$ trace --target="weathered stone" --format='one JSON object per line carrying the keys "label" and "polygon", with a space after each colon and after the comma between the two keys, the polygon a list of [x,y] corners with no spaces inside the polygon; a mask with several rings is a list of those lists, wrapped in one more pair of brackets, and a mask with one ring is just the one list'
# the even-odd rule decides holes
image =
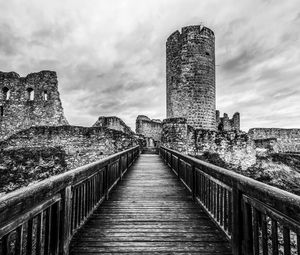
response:
{"label": "weathered stone", "polygon": [[206,152],[212,153],[216,153],[222,160],[228,164],[234,165],[237,168],[246,169],[256,163],[256,153],[253,142],[245,132],[231,131],[219,131],[200,129],[195,129],[187,124],[187,120],[183,118],[171,118],[163,121],[162,144],[167,147],[181,152],[186,154],[190,154],[194,156],[201,155]]}
{"label": "weathered stone", "polygon": [[166,62],[167,74],[167,118],[182,117],[187,119],[187,124],[197,128],[212,130],[216,130],[215,101],[215,40],[213,31],[203,26],[198,25],[194,26],[183,27],[181,33],[177,31],[170,35],[166,43],[167,58]]}
{"label": "weathered stone", "polygon": [[122,151],[131,147],[138,145],[139,141],[135,136],[111,129],[100,127],[61,126],[53,126],[49,127],[45,126],[35,126],[37,127],[32,127],[26,130],[19,131],[0,143],[0,150],[8,150],[24,148],[32,148],[39,147],[43,148],[52,147],[59,147],[66,152],[66,156],[67,168],[70,169],[92,162],[117,152]]}
{"label": "weathered stone", "polygon": [[25,77],[20,77],[17,73],[11,72],[0,72],[0,139],[4,139],[21,130],[26,129],[32,126],[44,126],[42,125],[52,126],[69,125],[63,113],[63,110],[59,96],[57,77],[56,72],[50,71],[41,71],[41,72],[29,74]]}
{"label": "weathered stone", "polygon": [[248,131],[249,136],[253,139],[257,147],[261,148],[265,148],[277,152],[300,152],[300,129],[293,129],[271,128],[253,128]]}
{"label": "weathered stone", "polygon": [[148,146],[153,146],[159,142],[161,141],[162,126],[162,122],[158,119],[151,119],[144,115],[139,115],[136,120],[136,134],[141,135],[145,138],[147,147]]}
{"label": "weathered stone", "polygon": [[123,121],[123,120],[115,116],[110,116],[108,117],[104,116],[100,116],[96,122],[92,127],[105,127],[111,129],[118,130],[116,131],[121,131],[127,134],[134,135],[134,133],[129,126],[126,125]]}
{"label": "weathered stone", "polygon": [[239,131],[240,129],[240,115],[237,111],[233,116],[230,120],[227,114],[228,113],[224,113],[223,117],[220,117],[220,113],[217,109],[216,114],[216,121],[217,129],[220,131]]}

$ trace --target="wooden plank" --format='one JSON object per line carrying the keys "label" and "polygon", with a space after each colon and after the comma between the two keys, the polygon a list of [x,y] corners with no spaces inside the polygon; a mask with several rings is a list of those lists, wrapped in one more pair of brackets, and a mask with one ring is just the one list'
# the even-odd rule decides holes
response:
{"label": "wooden plank", "polygon": [[[126,174],[121,182],[111,191],[109,200],[103,202],[95,211],[80,230],[76,233],[71,242],[70,255],[80,254],[119,253],[136,254],[141,253],[158,254],[162,253],[199,254],[231,254],[230,244],[222,233],[209,218],[201,207],[193,201],[192,196],[178,180],[176,176],[162,161],[158,155],[142,154],[138,160]],[[181,177],[184,178],[184,171],[180,171]],[[182,161],[181,166],[185,165]]]}

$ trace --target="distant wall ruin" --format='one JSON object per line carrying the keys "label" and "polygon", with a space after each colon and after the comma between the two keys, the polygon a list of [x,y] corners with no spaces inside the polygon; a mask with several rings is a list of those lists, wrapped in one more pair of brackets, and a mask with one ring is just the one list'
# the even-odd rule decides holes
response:
{"label": "distant wall ruin", "polygon": [[115,116],[107,116],[109,117],[104,116],[100,116],[96,122],[92,127],[104,127],[119,131],[121,131],[127,134],[134,134],[134,133],[129,126],[126,125],[123,121],[123,120]]}
{"label": "distant wall ruin", "polygon": [[[154,146],[156,143],[161,141],[162,126],[162,122],[160,120],[156,119],[152,119],[152,120],[148,117],[144,115],[139,115],[136,120],[136,134],[141,135],[142,135],[146,138],[147,144],[147,146]],[[150,138],[150,140],[152,139],[154,141],[149,141]],[[153,144],[149,144],[152,143],[153,142]]]}
{"label": "distant wall ruin", "polygon": [[233,116],[232,119],[229,118],[227,113],[224,113],[223,117],[220,117],[220,113],[217,109],[216,114],[216,120],[217,130],[222,131],[239,131],[240,129],[240,115],[237,111]]}
{"label": "distant wall ruin", "polygon": [[[271,149],[275,151],[276,152],[300,152],[300,129],[293,129],[271,128],[253,128],[248,131],[249,136],[253,139],[257,146],[258,147],[263,147],[268,148],[272,147]],[[265,140],[265,142],[261,141]],[[266,140],[267,138],[269,141]]]}

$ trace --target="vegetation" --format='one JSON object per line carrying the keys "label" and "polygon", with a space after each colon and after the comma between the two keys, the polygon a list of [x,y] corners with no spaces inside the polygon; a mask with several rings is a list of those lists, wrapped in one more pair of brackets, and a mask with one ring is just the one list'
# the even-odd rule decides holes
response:
{"label": "vegetation", "polygon": [[35,147],[31,148],[24,148],[8,150],[2,150],[0,153],[0,194],[12,191],[19,188],[41,180],[45,179],[49,177],[66,171],[65,151],[58,147],[48,147],[46,148]]}
{"label": "vegetation", "polygon": [[278,153],[274,153],[265,155],[257,156],[256,164],[252,166],[245,170],[242,169],[233,165],[228,164],[221,159],[217,153],[213,153],[205,152],[202,156],[195,156],[202,160],[227,169],[232,170],[236,172],[252,178],[254,179],[299,195],[300,195],[300,155]]}

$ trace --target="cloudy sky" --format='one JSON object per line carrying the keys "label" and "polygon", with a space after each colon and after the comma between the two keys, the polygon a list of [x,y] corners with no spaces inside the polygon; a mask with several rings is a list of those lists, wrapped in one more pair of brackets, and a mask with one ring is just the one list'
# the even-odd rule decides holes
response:
{"label": "cloudy sky", "polygon": [[241,112],[241,126],[244,131],[252,127],[300,127],[300,0],[294,0],[116,0],[48,0],[0,0],[0,71],[16,71],[22,76],[41,70],[53,70],[58,72],[59,88],[66,117],[72,125],[90,126],[102,115],[117,115],[134,129],[136,115],[141,114],[147,115],[151,118],[165,118],[165,43],[168,35],[186,25],[202,24],[214,30],[216,38],[217,109],[230,115],[237,111]]}

